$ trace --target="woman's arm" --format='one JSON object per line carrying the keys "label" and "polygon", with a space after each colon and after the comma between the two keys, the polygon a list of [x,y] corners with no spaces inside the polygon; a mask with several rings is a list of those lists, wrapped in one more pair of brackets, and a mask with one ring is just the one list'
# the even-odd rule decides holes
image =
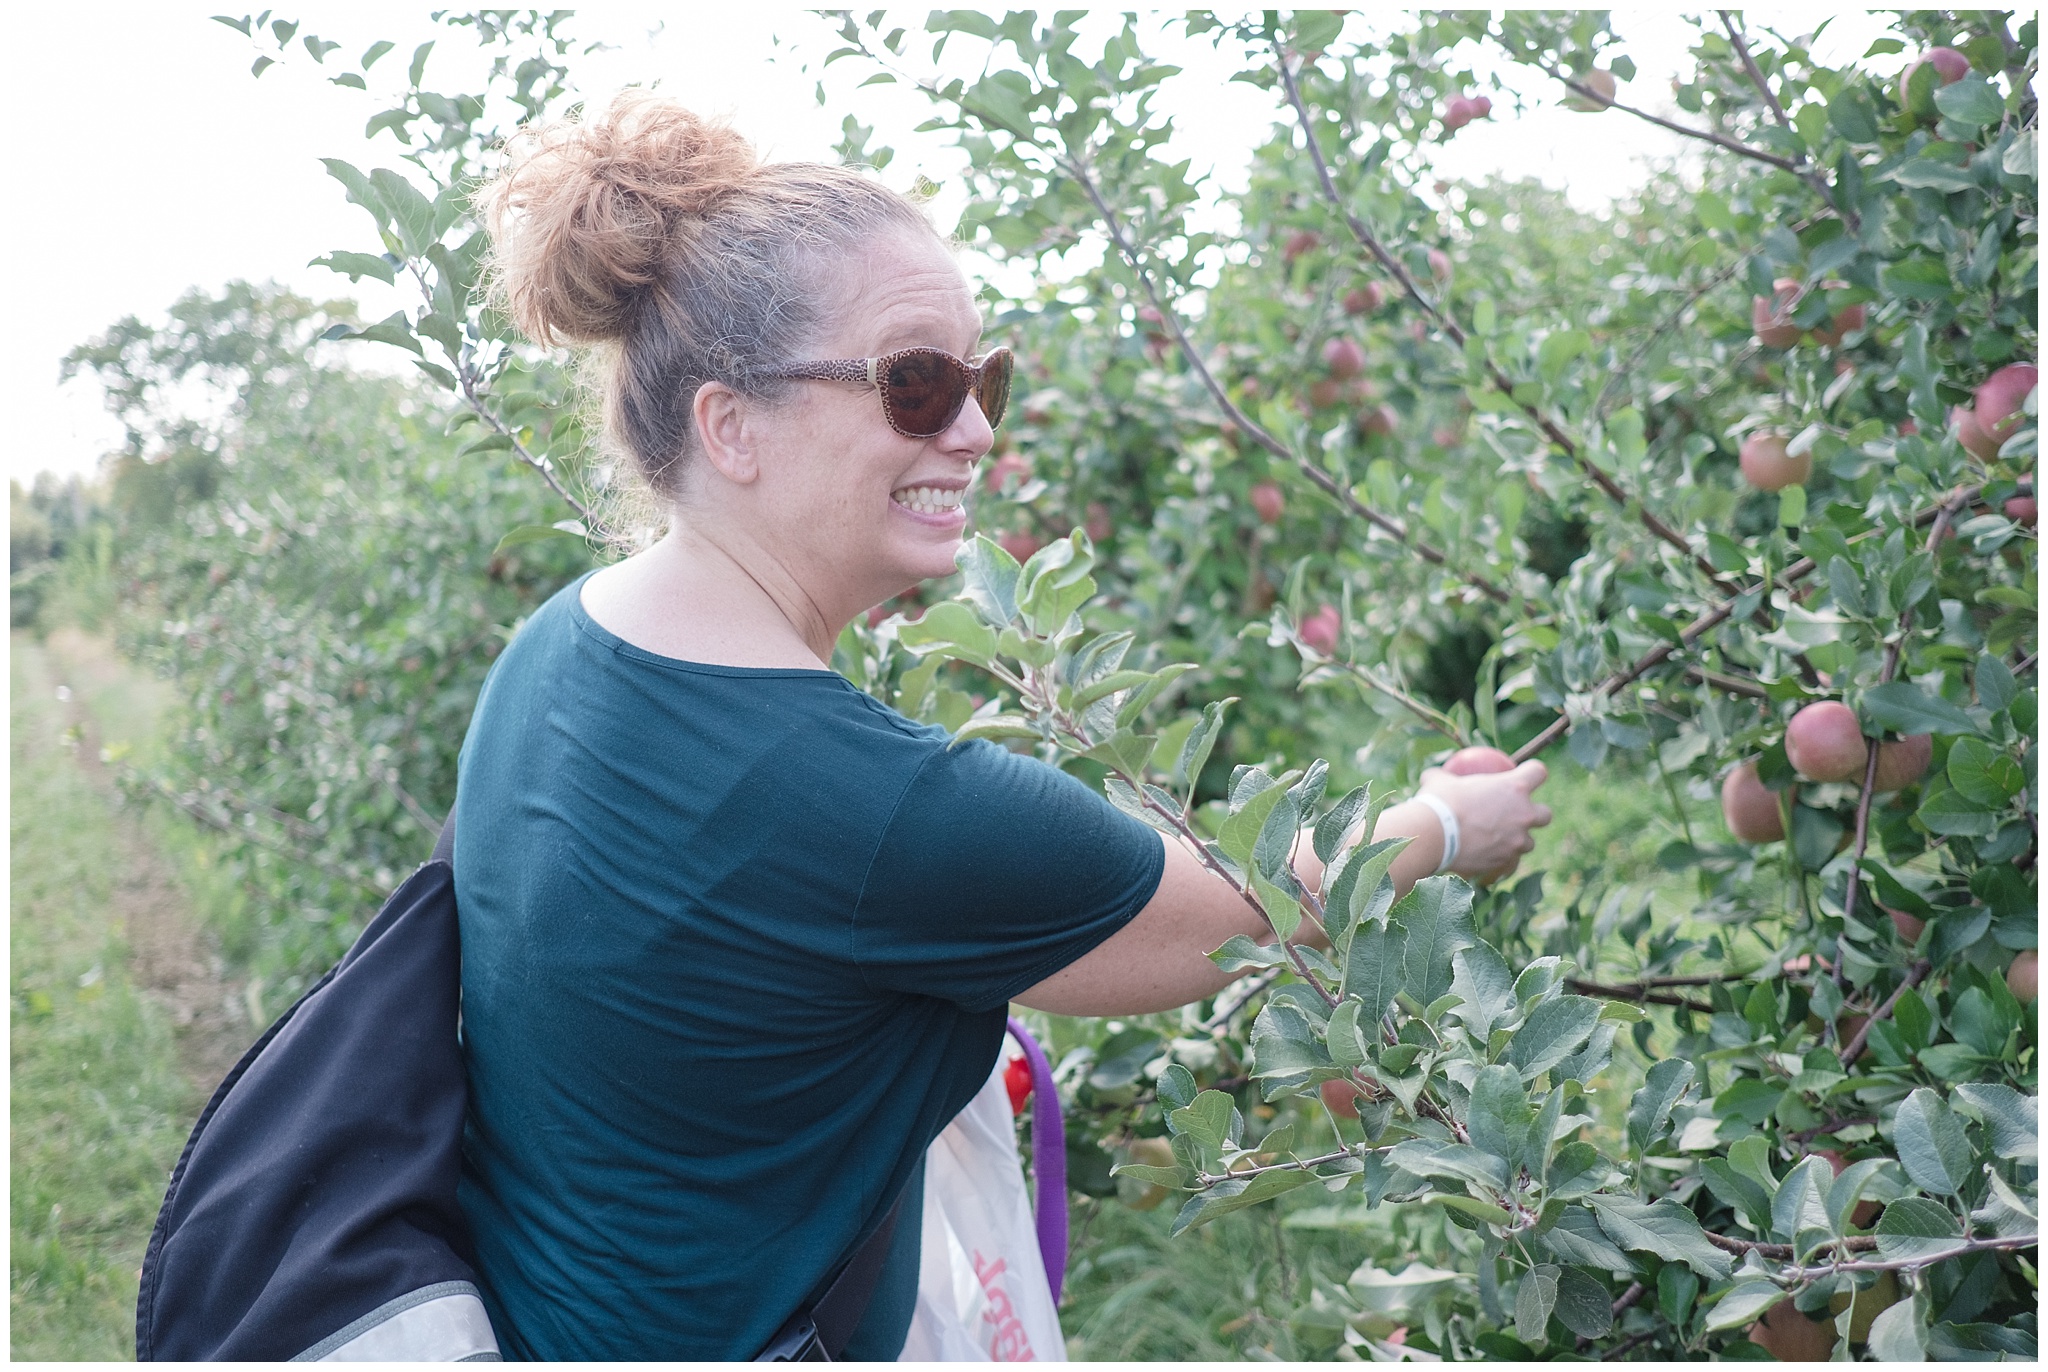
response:
{"label": "woman's arm", "polygon": [[[1165,1010],[1214,995],[1238,975],[1222,972],[1206,955],[1234,935],[1243,933],[1263,942],[1271,934],[1262,916],[1233,888],[1213,874],[1180,842],[1166,840],[1166,862],[1156,894],[1130,923],[1086,955],[1016,997],[1019,1004],[1062,1015],[1140,1014]],[[1527,762],[1512,772],[1455,777],[1434,768],[1424,774],[1422,788],[1441,796],[1459,819],[1460,845],[1454,872],[1485,881],[1505,875],[1533,845],[1528,830],[1550,823],[1550,811],[1530,798],[1547,774],[1541,763]],[[1438,868],[1445,836],[1435,812],[1422,801],[1409,801],[1382,812],[1374,838],[1414,837],[1390,869],[1399,895]],[[1319,886],[1323,866],[1305,846],[1296,858],[1296,872],[1311,890]]]}

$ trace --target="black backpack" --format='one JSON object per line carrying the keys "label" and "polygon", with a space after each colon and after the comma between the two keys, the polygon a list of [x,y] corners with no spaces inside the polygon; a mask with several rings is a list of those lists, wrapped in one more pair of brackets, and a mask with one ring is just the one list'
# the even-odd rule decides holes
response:
{"label": "black backpack", "polygon": [[[452,815],[431,857],[394,892],[343,959],[263,1034],[217,1088],[195,1126],[174,1171],[144,1258],[137,1304],[137,1360],[498,1361],[500,1352],[479,1292],[468,1230],[456,1200],[467,1081],[459,1038],[460,952],[452,860]],[[835,1360],[861,1321],[878,1278],[902,1202],[901,1194],[878,1228],[865,1238],[822,1295],[790,1318],[760,1360]]]}

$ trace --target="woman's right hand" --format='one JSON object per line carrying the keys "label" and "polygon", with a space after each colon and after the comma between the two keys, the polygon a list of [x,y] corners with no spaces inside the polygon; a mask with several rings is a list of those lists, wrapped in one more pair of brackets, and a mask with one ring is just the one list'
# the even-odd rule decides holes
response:
{"label": "woman's right hand", "polygon": [[1423,771],[1419,788],[1447,803],[1459,822],[1459,847],[1451,871],[1483,885],[1511,875],[1521,856],[1534,848],[1531,829],[1548,825],[1553,818],[1550,808],[1534,801],[1533,793],[1547,778],[1547,767],[1534,759],[1506,771],[1458,775],[1437,767]]}

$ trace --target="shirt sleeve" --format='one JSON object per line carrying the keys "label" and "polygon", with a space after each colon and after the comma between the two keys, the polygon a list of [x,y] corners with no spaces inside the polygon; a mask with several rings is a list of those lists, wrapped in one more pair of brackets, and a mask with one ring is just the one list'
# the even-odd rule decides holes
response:
{"label": "shirt sleeve", "polygon": [[993,1009],[1086,954],[1128,923],[1153,896],[1164,870],[1162,836],[1118,810],[1082,782],[1042,762],[976,739],[958,747],[937,747],[908,784],[877,847],[854,917],[853,957],[871,986],[949,999],[972,1013]]}

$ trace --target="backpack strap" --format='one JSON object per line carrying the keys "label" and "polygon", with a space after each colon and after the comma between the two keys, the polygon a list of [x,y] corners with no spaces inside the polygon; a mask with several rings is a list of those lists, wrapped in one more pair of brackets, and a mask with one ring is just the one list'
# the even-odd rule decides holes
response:
{"label": "backpack strap", "polygon": [[452,857],[455,833],[455,809],[452,805],[438,835],[428,862],[445,862],[452,868]]}
{"label": "backpack strap", "polygon": [[867,1312],[884,1266],[908,1190],[906,1185],[877,1229],[858,1248],[822,1296],[808,1307],[798,1310],[753,1361],[838,1361]]}

